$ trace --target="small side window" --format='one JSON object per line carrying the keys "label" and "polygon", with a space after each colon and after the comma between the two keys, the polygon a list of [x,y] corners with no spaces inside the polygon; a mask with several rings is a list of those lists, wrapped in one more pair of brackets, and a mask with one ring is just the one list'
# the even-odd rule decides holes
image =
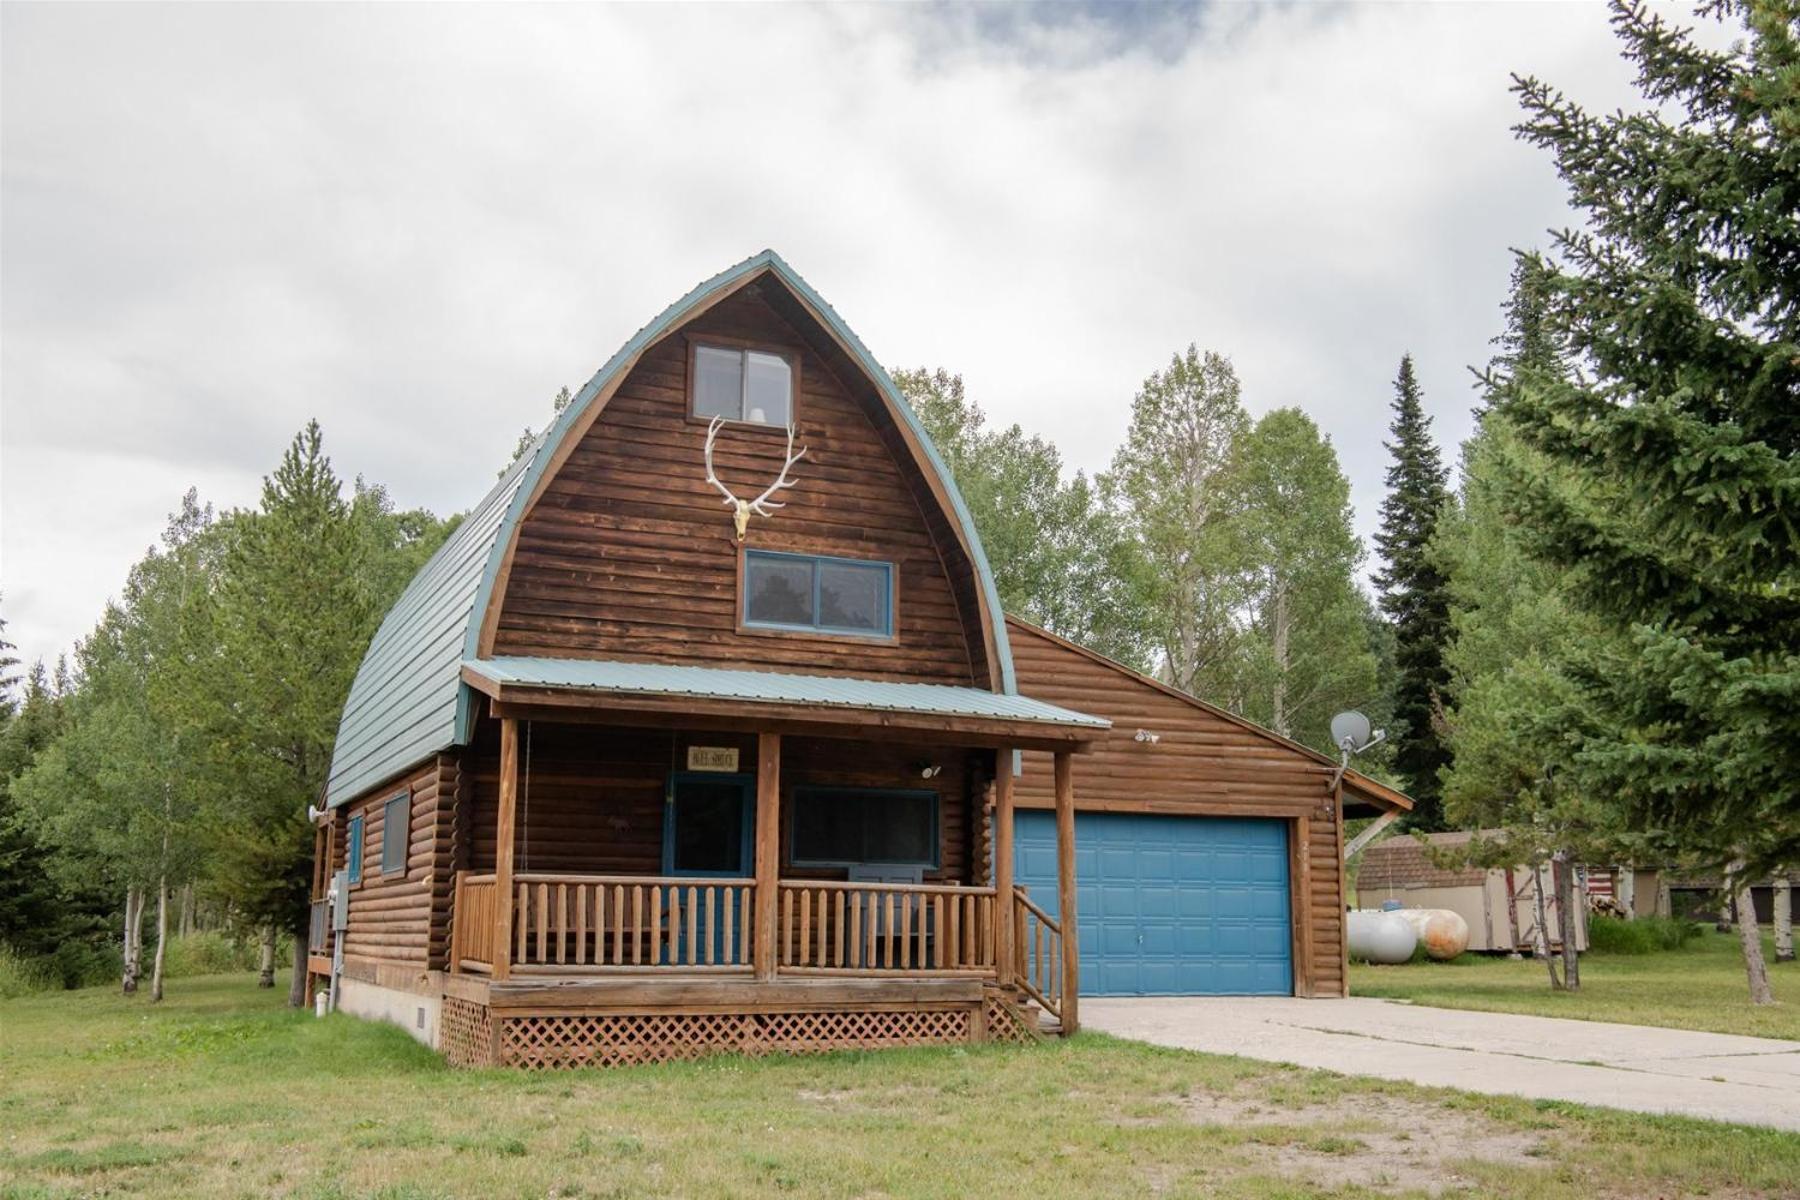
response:
{"label": "small side window", "polygon": [[406,872],[410,836],[410,794],[403,792],[389,799],[385,804],[382,831],[382,855],[381,870],[383,875]]}
{"label": "small side window", "polygon": [[364,839],[364,818],[361,814],[351,817],[347,828],[346,851],[346,864],[347,876],[350,883],[356,884],[361,882]]}

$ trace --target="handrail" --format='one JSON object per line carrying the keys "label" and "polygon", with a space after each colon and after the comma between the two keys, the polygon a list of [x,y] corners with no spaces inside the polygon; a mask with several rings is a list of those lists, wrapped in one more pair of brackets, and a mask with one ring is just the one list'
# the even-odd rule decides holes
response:
{"label": "handrail", "polygon": [[955,976],[993,977],[996,973],[996,893],[993,887],[791,879],[779,881],[777,925],[778,972],[800,974]]}
{"label": "handrail", "polygon": [[1063,991],[1062,962],[1065,949],[1061,923],[1030,899],[1023,889],[1014,887],[1013,912],[1014,983],[1048,1013],[1060,1020],[1063,1012]]}

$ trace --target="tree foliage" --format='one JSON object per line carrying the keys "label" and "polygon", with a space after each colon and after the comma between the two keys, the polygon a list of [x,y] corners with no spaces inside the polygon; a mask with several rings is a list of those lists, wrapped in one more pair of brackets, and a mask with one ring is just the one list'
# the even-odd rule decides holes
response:
{"label": "tree foliage", "polygon": [[1162,665],[1173,685],[1207,698],[1234,691],[1245,590],[1234,543],[1231,473],[1239,444],[1250,426],[1236,372],[1227,357],[1190,346],[1164,369],[1147,377],[1134,400],[1128,433],[1103,481],[1109,499],[1120,512],[1144,562],[1144,605]]}
{"label": "tree foliage", "polygon": [[1526,256],[1525,269],[1542,296],[1544,328],[1575,370],[1511,389],[1501,410],[1513,431],[1549,468],[1505,471],[1511,511],[1533,555],[1563,573],[1580,605],[1612,636],[1583,654],[1574,678],[1589,720],[1570,759],[1585,792],[1617,797],[1635,827],[1666,831],[1716,864],[1742,857],[1751,871],[1800,859],[1800,521],[1800,224],[1800,8],[1792,3],[1727,3],[1703,9],[1710,18],[1746,25],[1747,40],[1715,51],[1636,4],[1615,4],[1613,23],[1649,108],[1595,116],[1538,79],[1518,79],[1522,138],[1551,152],[1585,224],[1557,235],[1553,256]]}
{"label": "tree foliage", "polygon": [[1248,614],[1239,711],[1279,733],[1328,749],[1330,717],[1348,707],[1366,707],[1379,689],[1376,658],[1369,641],[1366,601],[1353,578],[1365,552],[1353,529],[1348,482],[1330,444],[1310,418],[1295,408],[1270,411],[1245,433],[1234,457],[1232,493],[1237,501],[1235,550],[1242,564]]}
{"label": "tree foliage", "polygon": [[943,369],[917,369],[893,371],[894,381],[925,427],[955,481],[976,526],[1005,609],[1129,664],[1145,666],[1150,646],[1137,592],[1142,586],[1142,568],[1118,520],[1083,473],[1066,476],[1060,452],[1044,438],[1026,434],[1019,425],[992,430],[981,407],[967,397],[962,378]]}
{"label": "tree foliage", "polygon": [[1395,643],[1393,760],[1416,804],[1408,823],[1427,830],[1444,827],[1437,773],[1448,759],[1434,723],[1435,710],[1447,680],[1442,653],[1448,633],[1448,598],[1445,580],[1429,550],[1448,497],[1448,473],[1432,435],[1409,354],[1402,357],[1396,382],[1390,442],[1386,444],[1392,458],[1376,541],[1384,566],[1375,576],[1382,608],[1393,622]]}

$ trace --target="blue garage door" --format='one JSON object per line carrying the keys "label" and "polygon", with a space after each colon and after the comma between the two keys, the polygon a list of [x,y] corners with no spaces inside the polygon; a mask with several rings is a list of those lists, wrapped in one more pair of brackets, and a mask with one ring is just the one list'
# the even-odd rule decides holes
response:
{"label": "blue garage door", "polygon": [[[1292,976],[1287,826],[1280,820],[1081,813],[1076,815],[1076,860],[1081,992],[1093,995],[1292,994]],[[1032,811],[1016,815],[1015,877],[1041,906],[1056,912],[1056,843],[1053,813]]]}

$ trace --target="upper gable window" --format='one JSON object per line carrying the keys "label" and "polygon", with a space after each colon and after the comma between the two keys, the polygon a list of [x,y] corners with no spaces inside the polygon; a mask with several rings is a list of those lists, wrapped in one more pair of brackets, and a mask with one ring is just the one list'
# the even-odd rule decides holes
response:
{"label": "upper gable window", "polygon": [[691,410],[693,416],[705,418],[723,417],[728,420],[787,427],[793,421],[794,367],[787,355],[768,351],[697,343],[693,351]]}

